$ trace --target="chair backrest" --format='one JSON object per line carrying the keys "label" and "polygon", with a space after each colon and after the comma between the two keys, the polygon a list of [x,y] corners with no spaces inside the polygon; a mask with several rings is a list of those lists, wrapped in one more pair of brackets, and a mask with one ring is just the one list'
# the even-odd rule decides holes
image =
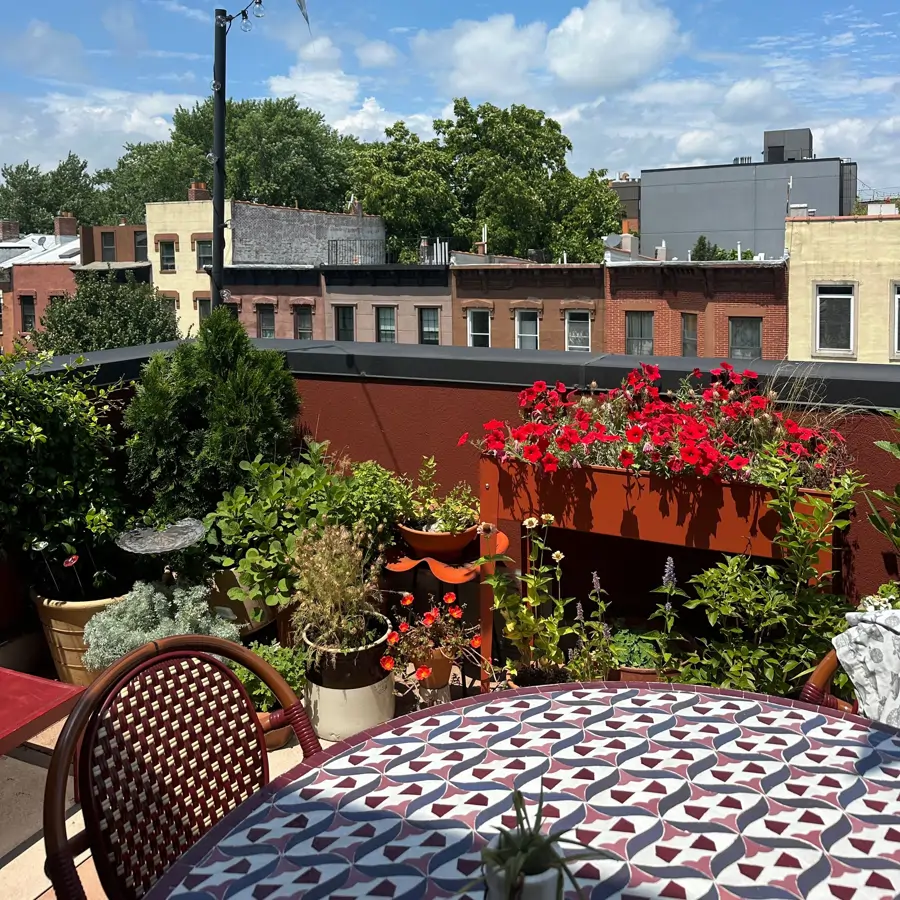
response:
{"label": "chair backrest", "polygon": [[[275,723],[293,725],[306,757],[320,749],[299,700],[275,670],[241,646],[209,637],[171,638],[146,645],[106,670],[82,698],[66,724],[53,756],[45,798],[45,841],[47,848],[47,871],[60,900],[80,900],[84,895],[74,865],[74,855],[89,846],[102,885],[110,900],[136,900],[144,895],[178,858],[221,819],[269,781],[263,729],[245,689],[232,670],[217,657],[230,657],[251,669],[270,686],[286,712]],[[63,803],[66,774],[79,739],[76,770],[85,823],[85,837],[66,840]]]}

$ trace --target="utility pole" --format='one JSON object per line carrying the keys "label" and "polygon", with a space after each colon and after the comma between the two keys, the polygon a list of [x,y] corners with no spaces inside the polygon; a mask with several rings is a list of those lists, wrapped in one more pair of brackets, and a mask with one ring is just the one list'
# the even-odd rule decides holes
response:
{"label": "utility pole", "polygon": [[215,9],[214,71],[213,81],[214,103],[213,165],[214,169],[213,186],[213,226],[211,288],[211,310],[221,305],[224,285],[225,226],[224,212],[226,191],[225,176],[225,156],[226,150],[225,131],[226,109],[226,68],[227,34],[231,19],[225,9]]}

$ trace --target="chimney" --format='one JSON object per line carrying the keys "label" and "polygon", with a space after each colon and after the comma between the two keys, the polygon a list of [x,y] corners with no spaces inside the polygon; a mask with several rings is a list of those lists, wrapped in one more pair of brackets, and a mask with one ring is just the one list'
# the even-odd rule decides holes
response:
{"label": "chimney", "polygon": [[622,234],[627,236],[630,232],[630,227],[628,219],[622,219]]}
{"label": "chimney", "polygon": [[655,248],[655,258],[660,261],[667,261],[667,251],[666,244],[665,240],[662,240],[661,245]]}
{"label": "chimney", "polygon": [[0,241],[16,241],[20,236],[19,224],[18,221],[4,219],[0,221]]}
{"label": "chimney", "polygon": [[61,212],[54,219],[54,235],[59,238],[73,238],[78,236],[78,222],[71,212]]}
{"label": "chimney", "polygon": [[481,256],[485,256],[486,254],[487,245],[485,241],[475,242],[475,251],[477,255]]}
{"label": "chimney", "polygon": [[211,196],[206,183],[202,182],[192,182],[188,192],[188,201],[197,201],[210,200]]}

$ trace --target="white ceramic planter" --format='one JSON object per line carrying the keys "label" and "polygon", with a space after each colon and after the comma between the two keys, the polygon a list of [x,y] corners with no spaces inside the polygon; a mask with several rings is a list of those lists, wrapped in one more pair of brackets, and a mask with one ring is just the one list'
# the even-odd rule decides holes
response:
{"label": "white ceramic planter", "polygon": [[[560,872],[552,869],[538,875],[530,875],[525,877],[522,891],[515,896],[521,900],[557,900]],[[505,872],[488,865],[484,865],[484,872],[487,889],[486,894],[486,900],[510,900],[512,886],[506,884]],[[493,849],[497,846],[500,836],[495,836],[489,844]],[[565,875],[563,875],[564,883],[564,891],[566,880]]]}
{"label": "white ceramic planter", "polygon": [[307,681],[305,689],[305,700],[307,712],[316,735],[322,740],[339,741],[365,730],[387,722],[394,716],[395,704],[393,675],[389,672],[386,677],[371,686],[345,689],[329,688]]}

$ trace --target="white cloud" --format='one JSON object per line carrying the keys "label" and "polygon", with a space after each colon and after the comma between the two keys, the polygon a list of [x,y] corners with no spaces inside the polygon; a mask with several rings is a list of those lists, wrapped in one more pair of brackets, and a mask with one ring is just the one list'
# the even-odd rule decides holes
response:
{"label": "white cloud", "polygon": [[825,46],[834,47],[839,47],[848,46],[854,44],[856,40],[855,35],[849,31],[837,35],[824,41]]}
{"label": "white cloud", "polygon": [[341,55],[339,48],[327,37],[319,37],[307,43],[300,49],[299,54],[301,59],[314,64],[329,64],[339,62]]}
{"label": "white cloud", "polygon": [[134,0],[118,0],[114,4],[107,7],[100,16],[101,23],[106,30],[113,38],[121,51],[131,51],[141,46],[144,42],[144,37],[138,25]]}
{"label": "white cloud", "polygon": [[20,73],[48,78],[76,79],[84,75],[84,47],[76,35],[56,29],[46,22],[34,19],[28,23],[24,33],[9,33],[4,37],[3,62],[8,67],[17,69]]}
{"label": "white cloud", "polygon": [[141,51],[140,55],[143,57],[162,59],[177,59],[189,61],[199,61],[212,59],[211,55],[202,53],[175,51],[159,49]]}
{"label": "white cloud", "polygon": [[684,44],[677,19],[668,8],[652,0],[589,0],[584,7],[575,7],[547,37],[547,68],[565,84],[582,88],[609,89],[635,83],[641,78],[659,69],[662,63],[680,50]]}
{"label": "white cloud", "polygon": [[212,23],[212,12],[199,9],[186,5],[175,0],[153,0],[153,2],[164,10],[198,22],[208,23]]}
{"label": "white cloud", "polygon": [[366,68],[385,68],[395,65],[398,59],[398,53],[394,46],[384,41],[383,40],[368,41],[357,46],[355,52],[360,65]]}

